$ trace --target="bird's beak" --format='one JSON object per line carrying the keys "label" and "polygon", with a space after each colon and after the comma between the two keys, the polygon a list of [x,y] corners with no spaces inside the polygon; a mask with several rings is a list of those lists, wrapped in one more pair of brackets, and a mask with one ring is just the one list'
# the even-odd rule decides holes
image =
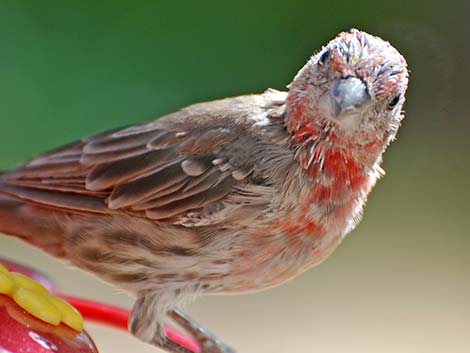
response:
{"label": "bird's beak", "polygon": [[370,100],[370,96],[368,92],[366,84],[360,79],[356,77],[349,77],[342,79],[337,79],[333,84],[329,93],[330,105],[330,112],[333,117],[339,120],[342,120],[350,115],[357,115],[358,113],[362,113]]}

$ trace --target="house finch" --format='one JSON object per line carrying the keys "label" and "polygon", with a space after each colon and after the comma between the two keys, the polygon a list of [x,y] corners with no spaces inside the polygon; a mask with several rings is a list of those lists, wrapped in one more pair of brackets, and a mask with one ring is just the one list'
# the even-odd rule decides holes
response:
{"label": "house finch", "polygon": [[140,339],[174,352],[188,352],[165,337],[162,325],[168,315],[190,329],[207,352],[227,352],[231,350],[176,308],[187,298],[205,294],[237,293],[274,287],[296,276],[327,258],[359,220],[368,194],[381,174],[382,154],[395,135],[400,124],[408,77],[405,59],[389,43],[355,29],[340,34],[313,56],[297,74],[286,92],[269,89],[262,94],[237,97],[192,105],[153,121],[98,134],[41,155],[0,177],[0,231],[16,236],[133,293],[137,298],[129,322],[129,330]]}

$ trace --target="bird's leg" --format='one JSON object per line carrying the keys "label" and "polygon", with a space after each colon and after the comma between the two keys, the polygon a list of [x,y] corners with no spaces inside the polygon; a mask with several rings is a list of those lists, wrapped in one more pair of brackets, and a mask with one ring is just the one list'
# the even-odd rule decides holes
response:
{"label": "bird's leg", "polygon": [[172,297],[172,293],[150,292],[145,292],[140,294],[132,309],[128,324],[129,330],[134,336],[145,342],[161,348],[170,353],[193,353],[192,351],[171,340],[166,337],[162,321],[165,315],[168,310],[168,306],[171,306],[167,299]]}
{"label": "bird's leg", "polygon": [[226,345],[207,329],[195,321],[174,305],[181,302],[180,294],[183,292],[180,288],[175,290],[155,291],[146,291],[139,294],[138,298],[133,307],[129,321],[129,331],[135,336],[143,341],[166,350],[171,353],[193,353],[192,351],[171,340],[166,336],[163,324],[163,319],[167,315],[183,328],[187,330],[193,337],[199,345],[201,349],[200,353],[235,353],[234,349]]}
{"label": "bird's leg", "polygon": [[175,309],[170,310],[168,314],[173,320],[187,330],[199,344],[201,348],[201,353],[235,353],[235,350],[229,346],[225,344],[207,329],[203,326],[194,320],[181,310],[177,308],[173,308]]}

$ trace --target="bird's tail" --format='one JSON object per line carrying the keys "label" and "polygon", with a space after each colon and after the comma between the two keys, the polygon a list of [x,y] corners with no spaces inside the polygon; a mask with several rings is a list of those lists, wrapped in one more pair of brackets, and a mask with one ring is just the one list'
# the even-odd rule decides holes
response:
{"label": "bird's tail", "polygon": [[20,215],[20,210],[22,206],[23,206],[21,202],[7,195],[0,194],[0,233],[22,237],[29,237],[24,227],[21,227],[21,223],[24,221]]}
{"label": "bird's tail", "polygon": [[21,200],[2,192],[2,182],[0,177],[0,233],[16,237],[24,241],[40,248],[55,256],[62,257],[63,249],[62,230],[58,229],[57,223],[51,220],[41,208],[29,204]]}

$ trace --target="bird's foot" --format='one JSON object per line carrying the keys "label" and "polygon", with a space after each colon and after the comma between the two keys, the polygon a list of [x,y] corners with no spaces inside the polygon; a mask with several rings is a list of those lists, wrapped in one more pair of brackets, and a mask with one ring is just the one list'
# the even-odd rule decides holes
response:
{"label": "bird's foot", "polygon": [[179,309],[175,308],[169,312],[170,317],[183,328],[187,330],[193,337],[197,342],[201,349],[201,353],[237,353],[234,349],[224,343],[207,329],[203,326],[194,320],[185,313]]}

